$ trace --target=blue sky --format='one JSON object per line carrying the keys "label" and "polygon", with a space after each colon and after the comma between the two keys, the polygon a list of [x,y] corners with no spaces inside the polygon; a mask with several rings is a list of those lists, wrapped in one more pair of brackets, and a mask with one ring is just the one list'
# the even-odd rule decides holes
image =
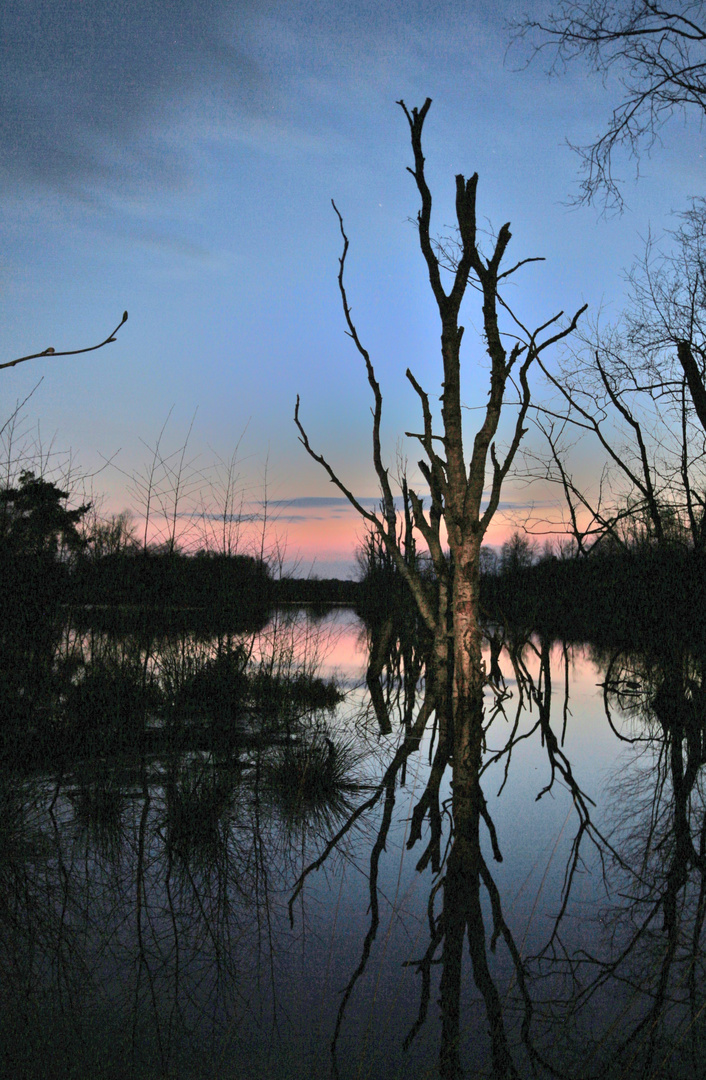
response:
{"label": "blue sky", "polygon": [[[523,12],[523,4],[406,0],[389,3],[228,0],[113,0],[5,0],[0,18],[2,108],[0,126],[2,360],[47,347],[78,347],[102,339],[127,307],[131,316],[114,344],[90,356],[29,363],[2,373],[2,415],[43,376],[27,413],[89,472],[119,454],[95,482],[115,511],[130,503],[126,475],[143,466],[171,408],[164,446],[180,446],[196,411],[188,452],[197,469],[230,456],[240,436],[240,480],[251,499],[264,489],[277,504],[297,499],[294,546],[322,572],[346,572],[345,529],[333,541],[321,524],[325,499],[337,494],[298,443],[292,417],[297,392],[310,437],[359,496],[377,496],[370,459],[369,394],[364,372],[344,331],[336,280],[340,238],[330,199],[335,198],[352,241],[346,279],[358,329],[373,358],[385,398],[384,447],[393,467],[399,438],[417,422],[417,403],[403,376],[407,365],[434,397],[440,382],[437,317],[410,218],[417,212],[407,125],[396,99],[420,106],[428,95],[434,100],[425,127],[425,149],[437,231],[452,221],[453,174],[479,172],[479,213],[495,227],[512,222],[511,257],[545,256],[546,262],[527,267],[511,296],[528,321],[538,324],[561,309],[620,310],[624,271],[639,253],[649,226],[659,235],[690,195],[702,192],[703,142],[678,121],[668,126],[635,186],[633,164],[624,162],[626,214],[604,221],[595,209],[566,206],[577,185],[577,160],[564,141],[589,141],[603,130],[616,91],[579,65],[550,80],[541,62],[524,67],[525,53],[511,49],[507,22]],[[472,294],[465,315],[464,393],[469,406],[485,401],[485,367]],[[515,484],[507,490],[508,505],[547,498]]]}

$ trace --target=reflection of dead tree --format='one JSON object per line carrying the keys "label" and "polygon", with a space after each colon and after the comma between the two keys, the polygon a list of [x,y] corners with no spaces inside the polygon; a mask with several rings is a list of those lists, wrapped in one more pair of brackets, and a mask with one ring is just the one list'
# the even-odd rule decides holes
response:
{"label": "reflection of dead tree", "polygon": [[[503,1001],[489,967],[480,892],[483,887],[490,898],[492,923],[490,938],[491,952],[502,940],[510,956],[522,1012],[520,1035],[531,1061],[554,1072],[531,1038],[533,1006],[525,963],[504,916],[500,894],[482,850],[478,833],[460,834],[457,822],[441,804],[439,790],[445,762],[437,747],[429,777],[411,818],[408,848],[421,839],[423,819],[428,812],[431,821],[430,838],[417,866],[422,869],[431,862],[436,874],[428,902],[429,943],[421,958],[406,962],[418,970],[421,980],[418,1015],[403,1044],[408,1048],[426,1021],[432,989],[433,966],[441,964],[440,996],[442,1028],[440,1069],[443,1077],[462,1076],[459,1048],[461,1021],[460,1005],[464,943],[467,937],[474,978],[483,999],[489,1023],[495,1077],[519,1076],[509,1046]],[[559,930],[580,861],[583,840],[591,839],[601,852],[610,846],[589,818],[592,801],[580,788],[550,723],[551,684],[548,641],[535,650],[540,662],[539,678],[534,679],[522,655],[521,643],[509,643],[519,691],[518,713],[536,708],[540,716],[527,733],[518,734],[518,716],[504,750],[487,757],[484,770],[505,756],[508,763],[514,746],[539,731],[545,746],[552,775],[538,798],[548,793],[558,779],[569,790],[579,818],[579,828],[572,844],[565,877],[561,908],[547,951],[556,943],[560,950]],[[414,727],[397,750],[377,787],[331,838],[319,857],[303,870],[290,899],[290,918],[309,874],[322,866],[348,833],[383,800],[382,814],[370,856],[368,879],[370,919],[359,962],[344,991],[337,1018],[332,1047],[335,1062],[336,1045],[350,995],[366,969],[379,927],[378,871],[391,826],[400,774],[411,755],[418,750],[433,698],[428,688]],[[488,828],[494,859],[502,861],[498,840],[483,793],[479,815]],[[442,856],[442,825],[445,818],[448,827]],[[496,709],[501,709],[508,698],[505,694],[496,700]]]}
{"label": "reflection of dead tree", "polygon": [[392,733],[392,725],[390,719],[388,702],[381,683],[382,676],[387,667],[391,648],[393,647],[394,623],[392,614],[388,614],[381,625],[371,634],[371,645],[369,661],[366,671],[366,683],[381,735],[388,735]]}
{"label": "reflection of dead tree", "polygon": [[[416,703],[418,682],[422,673],[429,644],[429,633],[405,584],[401,578],[385,545],[375,531],[369,529],[357,558],[362,577],[363,597],[358,606],[366,624],[369,658],[365,677],[371,703],[381,734],[388,735],[392,733],[391,712],[400,707],[405,730],[411,724]],[[428,563],[417,556],[407,478],[403,475],[401,479],[404,528],[404,541],[400,540],[407,566],[424,580],[427,576],[427,588],[433,592],[434,585],[428,573]]]}
{"label": "reflection of dead tree", "polygon": [[[585,838],[593,843],[603,867],[604,852],[611,849],[610,843],[592,821],[590,807],[595,807],[595,803],[580,787],[573,773],[571,763],[561,747],[551,724],[551,700],[552,690],[550,656],[550,642],[544,637],[539,648],[531,641],[526,644],[538,657],[540,665],[538,679],[534,680],[524,660],[520,649],[515,649],[511,654],[518,687],[522,686],[530,704],[536,706],[538,718],[536,723],[528,733],[517,737],[517,719],[508,745],[499,753],[489,758],[486,768],[507,753],[508,759],[516,743],[539,730],[550,768],[549,780],[536,797],[538,801],[551,792],[557,780],[569,791],[578,818],[578,828],[571,845],[564,876],[560,908],[554,919],[552,933],[542,952],[542,956],[549,954],[559,941],[560,928],[566,913],[574,881],[582,861],[582,845]],[[565,681],[564,716],[564,732],[568,695],[568,681]],[[569,664],[564,650],[564,664]]]}
{"label": "reflection of dead tree", "polygon": [[289,900],[289,913],[291,926],[294,921],[294,905],[304,886],[309,875],[322,867],[348,834],[373,810],[384,794],[385,798],[382,821],[370,856],[369,888],[370,908],[370,924],[365,938],[360,962],[345,988],[338,1014],[332,1045],[333,1061],[336,1068],[336,1044],[348,1001],[356,983],[365,970],[379,925],[378,875],[380,859],[385,847],[395,804],[395,793],[400,772],[411,754],[417,752],[435,703],[432,685],[427,685],[424,700],[415,719],[386,769],[382,778],[368,798],[361,803],[329,840],[317,858],[304,868],[295,885]]}
{"label": "reflection of dead tree", "polygon": [[[620,855],[591,818],[591,809],[596,804],[580,787],[563,747],[568,714],[570,654],[565,644],[562,650],[564,673],[563,716],[561,741],[551,725],[552,680],[551,675],[551,642],[543,637],[538,645],[529,637],[509,633],[507,651],[513,667],[518,695],[512,728],[503,748],[486,756],[482,773],[504,760],[504,776],[498,794],[502,792],[508,780],[513,751],[521,743],[539,734],[547,755],[550,772],[548,781],[536,796],[537,802],[550,793],[558,782],[569,794],[579,823],[567,857],[558,912],[553,918],[551,932],[541,951],[528,961],[539,965],[539,972],[565,962],[567,950],[562,939],[562,926],[567,914],[574,884],[583,865],[585,844],[590,842],[597,854],[605,885],[606,879],[605,853],[610,852],[619,866],[625,865]],[[513,961],[515,975],[523,1006],[523,1019],[521,1034],[531,1060],[557,1075],[561,1075],[538,1050],[530,1039],[530,1024],[535,1010],[529,991],[529,974],[504,920],[499,895],[486,867],[484,882],[491,898],[494,922],[493,945],[499,937],[503,938]],[[532,652],[539,664],[538,676],[534,677],[526,660],[526,651]],[[524,713],[532,714],[536,710],[537,719],[521,732],[520,723]],[[497,698],[496,708],[504,711],[507,694]],[[495,851],[498,842],[491,831]]]}

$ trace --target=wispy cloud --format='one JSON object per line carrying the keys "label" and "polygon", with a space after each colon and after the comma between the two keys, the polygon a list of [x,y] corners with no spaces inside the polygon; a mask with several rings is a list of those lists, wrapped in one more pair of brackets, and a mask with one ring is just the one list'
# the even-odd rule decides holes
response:
{"label": "wispy cloud", "polygon": [[237,20],[244,26],[257,9],[256,0],[239,0],[236,10],[225,0],[138,0],[84,0],[80,3],[57,3],[53,0],[5,0],[0,41],[0,85],[3,101],[0,128],[4,183],[47,186],[82,192],[94,186],[118,190],[176,186],[182,181],[185,161],[178,149],[170,153],[161,136],[174,125],[178,110],[195,95],[225,101],[241,115],[262,112],[269,82],[261,67],[238,46],[238,25],[228,27],[227,15],[237,10]]}
{"label": "wispy cloud", "polygon": [[[343,497],[302,497],[283,500],[275,500],[272,505],[276,507],[287,508],[316,509],[353,509],[349,501]],[[356,496],[358,502],[366,508],[372,509],[379,505],[379,497]]]}
{"label": "wispy cloud", "polygon": [[[287,523],[327,522],[345,519],[351,519],[364,525],[364,521],[345,497],[324,497],[296,496],[290,499],[273,500],[268,503],[267,510],[249,507],[248,512],[233,516],[233,520],[240,520],[248,523],[266,520]],[[531,512],[554,508],[556,505],[555,501],[547,499],[533,500],[515,499],[509,498],[499,502],[498,513],[523,515]],[[357,500],[366,510],[375,511],[379,509],[380,497],[356,496]],[[196,516],[214,520],[222,520],[222,515],[214,514],[204,514],[200,510]],[[402,499],[398,496],[395,500],[395,507],[399,513],[403,508]]]}

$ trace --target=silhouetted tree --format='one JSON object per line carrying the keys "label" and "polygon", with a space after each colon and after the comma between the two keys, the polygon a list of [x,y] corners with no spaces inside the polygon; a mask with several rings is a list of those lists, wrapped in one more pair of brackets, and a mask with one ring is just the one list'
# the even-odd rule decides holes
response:
{"label": "silhouetted tree", "polygon": [[502,546],[500,561],[501,572],[512,574],[530,567],[538,559],[537,544],[527,535],[516,531]]}
{"label": "silhouetted tree", "polygon": [[6,553],[24,556],[47,556],[55,558],[61,549],[74,552],[83,547],[84,541],[77,527],[83,517],[91,507],[89,503],[70,510],[65,504],[69,497],[69,491],[63,491],[55,484],[35,475],[32,471],[22,471],[18,486],[0,490],[0,543]]}
{"label": "silhouetted tree", "polygon": [[86,530],[85,537],[87,551],[94,560],[135,551],[139,545],[136,528],[130,510],[124,510],[118,514],[112,514],[108,519],[102,520],[97,517]]}
{"label": "silhouetted tree", "polygon": [[659,250],[650,239],[647,244],[644,258],[629,275],[632,297],[626,320],[631,346],[642,353],[644,371],[654,381],[659,380],[661,386],[672,398],[687,397],[704,431],[706,431],[706,198],[692,198],[688,210],[679,214],[680,228],[667,234],[674,242],[670,251]]}
{"label": "silhouetted tree", "polygon": [[[511,237],[509,224],[502,225],[487,257],[479,246],[476,213],[477,177],[456,176],[456,205],[459,253],[452,270],[451,288],[447,293],[441,278],[446,262],[430,235],[432,197],[426,181],[421,131],[432,100],[428,99],[420,111],[399,102],[409,123],[415,165],[411,170],[423,204],[417,218],[420,244],[440,318],[443,371],[442,413],[444,436],[435,436],[429,398],[409,369],[406,374],[422,403],[423,433],[407,433],[419,441],[427,458],[419,467],[431,490],[431,506],[426,512],[419,494],[409,488],[413,522],[428,547],[438,584],[436,601],[430,598],[419,575],[406,559],[397,528],[397,517],[388,471],[383,463],[380,438],[382,396],[372,363],[352,321],[343,278],[348,241],[337,209],[344,244],[339,273],[339,285],[349,333],[363,358],[374,397],[373,458],[383,497],[383,515],[366,510],[322,457],[313,450],[299,417],[299,399],[294,416],[304,446],[377,533],[412,593],[424,621],[435,636],[437,667],[454,669],[453,712],[456,762],[470,761],[480,746],[483,679],[479,614],[480,549],[483,539],[498,506],[502,485],[513,462],[523,436],[530,399],[528,376],[532,364],[546,348],[573,332],[584,305],[565,326],[541,340],[540,335],[560,320],[561,312],[530,332],[511,311],[516,342],[507,353],[498,314],[509,307],[499,294],[501,283],[532,259],[523,259],[506,269],[501,268]],[[459,323],[460,307],[469,283],[482,294],[485,346],[491,365],[489,395],[480,427],[476,431],[469,465],[464,448],[460,352],[463,328]],[[507,454],[501,458],[494,442],[509,384],[519,391],[518,408]],[[448,534],[449,554],[441,544],[442,521]],[[450,607],[455,632],[450,640],[446,629]],[[440,700],[433,704],[447,712]]]}
{"label": "silhouetted tree", "polygon": [[[569,511],[568,523],[580,554],[589,552],[597,539],[624,547],[644,542],[660,545],[678,543],[702,550],[706,544],[706,390],[704,382],[706,359],[706,202],[693,199],[690,210],[680,215],[681,226],[671,234],[674,246],[666,250],[649,241],[643,258],[629,271],[629,303],[620,320],[606,329],[596,328],[584,338],[583,346],[564,359],[560,377],[546,371],[565,408],[563,420],[558,419],[562,409],[554,407],[539,420],[551,454],[535,463],[535,473],[561,484]],[[575,483],[570,470],[566,436],[591,432],[604,457],[605,467],[598,489],[590,493],[584,485]]]}

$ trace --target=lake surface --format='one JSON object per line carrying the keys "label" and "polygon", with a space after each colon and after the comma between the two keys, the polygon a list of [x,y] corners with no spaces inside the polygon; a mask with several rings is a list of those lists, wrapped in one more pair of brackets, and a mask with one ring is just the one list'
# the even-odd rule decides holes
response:
{"label": "lake surface", "polygon": [[[442,883],[451,842],[449,775],[441,779],[442,867],[416,869],[429,835],[407,850],[413,812],[430,779],[431,730],[393,773],[389,770],[404,739],[405,693],[392,672],[384,675],[392,732],[382,735],[366,684],[368,632],[352,612],[340,610],[317,619],[305,611],[279,612],[262,630],[234,635],[227,648],[245,647],[250,666],[335,677],[346,698],[333,709],[289,702],[265,731],[251,702],[233,720],[243,737],[226,751],[210,748],[200,738],[130,752],[123,746],[3,772],[0,790],[0,1022],[5,1075],[18,1077],[377,1078],[439,1076],[448,994],[441,985],[450,957],[433,939],[454,915]],[[481,895],[487,958],[516,1075],[700,1076],[704,998],[702,933],[706,893],[706,818],[703,811],[704,704],[702,659],[688,650],[645,656],[533,640],[499,654],[505,687],[487,695],[488,716],[502,704],[488,731],[483,788],[503,862],[494,859],[489,830],[484,830],[483,855],[493,879]],[[465,1076],[492,1076],[488,1003],[463,946],[458,1055]],[[195,656],[218,657],[223,644],[183,634],[137,658],[157,681],[194,671]],[[64,657],[106,654],[106,638],[84,631],[66,633],[57,646]],[[505,929],[493,949],[494,897],[501,903]],[[125,657],[134,646],[111,638],[110,649]]]}

